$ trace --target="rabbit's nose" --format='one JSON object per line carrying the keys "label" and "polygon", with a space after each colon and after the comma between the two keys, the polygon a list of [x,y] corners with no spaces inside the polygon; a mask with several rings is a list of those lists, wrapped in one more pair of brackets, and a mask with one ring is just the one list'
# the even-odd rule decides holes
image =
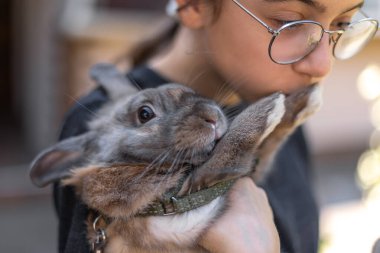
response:
{"label": "rabbit's nose", "polygon": [[216,117],[216,119],[209,118],[205,118],[205,120],[213,130],[215,134],[214,137],[215,141],[219,140],[223,135],[224,134],[224,130],[222,126],[221,128],[221,124]]}
{"label": "rabbit's nose", "polygon": [[205,121],[210,124],[215,128],[215,127],[217,123],[217,119],[209,118],[205,118]]}
{"label": "rabbit's nose", "polygon": [[205,115],[203,118],[203,119],[207,124],[210,127],[215,131],[216,131],[218,123],[218,119],[219,120],[217,115],[215,114],[216,115],[212,114],[208,114],[210,115]]}
{"label": "rabbit's nose", "polygon": [[217,115],[214,115],[213,118],[210,114],[208,117],[204,117],[204,121],[208,124],[209,128],[210,126],[213,130],[215,135],[214,136],[215,141],[219,139],[220,139],[222,133],[219,130],[217,126],[218,124],[218,119]]}
{"label": "rabbit's nose", "polygon": [[212,106],[206,106],[202,108],[201,107],[198,116],[207,123],[212,125],[214,127],[216,126],[218,122],[220,117],[219,116],[218,110]]}

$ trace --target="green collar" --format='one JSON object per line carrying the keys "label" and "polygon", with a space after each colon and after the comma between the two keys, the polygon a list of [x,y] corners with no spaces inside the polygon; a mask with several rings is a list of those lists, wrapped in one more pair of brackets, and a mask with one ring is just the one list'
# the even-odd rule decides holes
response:
{"label": "green collar", "polygon": [[179,197],[173,196],[166,198],[168,200],[158,202],[158,201],[153,202],[147,206],[147,207],[137,214],[137,216],[164,216],[177,214],[186,212],[197,208],[207,204],[218,197],[223,195],[228,191],[235,181],[235,179],[218,183],[208,188],[183,196]]}

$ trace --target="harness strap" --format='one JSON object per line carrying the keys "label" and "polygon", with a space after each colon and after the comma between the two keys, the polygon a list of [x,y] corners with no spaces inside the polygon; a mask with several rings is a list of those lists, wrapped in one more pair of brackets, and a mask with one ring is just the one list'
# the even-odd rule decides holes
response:
{"label": "harness strap", "polygon": [[228,191],[235,181],[235,179],[221,182],[210,187],[184,196],[178,197],[172,196],[166,201],[156,201],[150,204],[143,210],[136,215],[138,216],[164,216],[177,214],[186,212],[200,207],[209,203],[218,197],[222,196]]}

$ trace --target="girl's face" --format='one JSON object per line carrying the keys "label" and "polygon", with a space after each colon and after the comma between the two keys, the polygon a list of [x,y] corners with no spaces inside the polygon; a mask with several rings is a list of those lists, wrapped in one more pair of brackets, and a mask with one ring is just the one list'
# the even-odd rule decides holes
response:
{"label": "girl's face", "polygon": [[[329,36],[325,33],[320,43],[314,51],[301,61],[288,65],[278,65],[269,58],[268,49],[272,35],[254,19],[248,15],[231,0],[224,0],[220,14],[214,22],[210,22],[203,31],[204,45],[208,60],[215,69],[238,93],[244,99],[251,101],[268,94],[277,91],[289,93],[295,90],[318,82],[329,73],[333,61],[332,50],[333,45],[329,45]],[[340,30],[339,24],[349,22],[358,9],[363,0],[241,0],[239,2],[272,28],[277,29],[288,21],[301,20],[313,20],[321,23],[326,30]]]}

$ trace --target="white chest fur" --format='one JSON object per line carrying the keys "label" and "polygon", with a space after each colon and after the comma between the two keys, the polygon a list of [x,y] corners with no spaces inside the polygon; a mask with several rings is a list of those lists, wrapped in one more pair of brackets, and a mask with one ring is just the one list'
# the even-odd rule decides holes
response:
{"label": "white chest fur", "polygon": [[180,245],[193,245],[198,238],[201,232],[209,225],[212,220],[218,213],[224,201],[224,197],[218,197],[208,204],[199,208],[182,214],[169,216],[162,216],[150,217],[148,223],[149,232],[160,241],[174,243]]}

